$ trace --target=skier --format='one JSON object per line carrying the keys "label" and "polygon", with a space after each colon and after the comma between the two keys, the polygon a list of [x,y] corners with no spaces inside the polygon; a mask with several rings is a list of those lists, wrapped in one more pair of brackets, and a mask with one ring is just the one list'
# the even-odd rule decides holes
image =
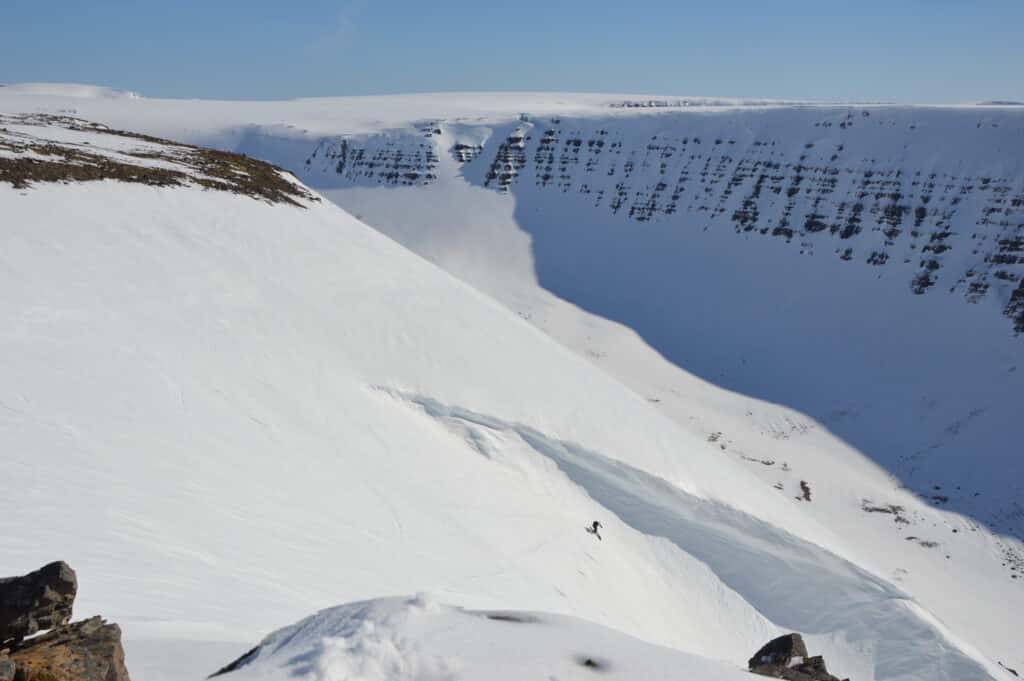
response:
{"label": "skier", "polygon": [[586,528],[586,532],[593,534],[600,540],[602,539],[598,529],[602,527],[601,522],[594,520],[591,527]]}

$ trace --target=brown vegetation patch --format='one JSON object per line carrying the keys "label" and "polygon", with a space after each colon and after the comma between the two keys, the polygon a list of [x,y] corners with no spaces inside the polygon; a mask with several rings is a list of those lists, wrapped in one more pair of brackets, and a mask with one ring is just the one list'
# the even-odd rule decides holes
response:
{"label": "brown vegetation patch", "polygon": [[[20,190],[38,182],[73,182],[111,180],[165,187],[197,185],[205,188],[239,194],[273,203],[282,203],[303,207],[302,201],[317,201],[316,197],[288,177],[290,173],[278,167],[243,155],[173,142],[150,136],[107,128],[97,124],[67,117],[34,115],[0,118],[0,122],[39,126],[56,126],[76,131],[134,139],[156,146],[151,150],[122,150],[106,155],[101,148],[67,143],[58,143],[35,137],[14,135],[6,128],[0,128],[0,150],[21,154],[12,158],[0,156],[0,182],[7,182]],[[176,167],[171,168],[148,165],[146,161],[164,161]],[[122,160],[123,157],[138,159],[139,163]]]}

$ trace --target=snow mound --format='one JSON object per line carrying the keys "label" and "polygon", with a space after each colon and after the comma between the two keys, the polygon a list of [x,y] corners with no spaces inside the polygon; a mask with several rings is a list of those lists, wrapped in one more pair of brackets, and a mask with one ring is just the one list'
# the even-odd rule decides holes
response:
{"label": "snow mound", "polygon": [[51,97],[63,97],[85,99],[141,99],[141,95],[134,92],[95,85],[67,83],[17,83],[2,86],[8,94],[29,95]]}
{"label": "snow mound", "polygon": [[258,647],[238,660],[223,678],[232,680],[363,681],[511,681],[525,678],[570,680],[594,678],[596,672],[606,679],[636,679],[659,680],[699,678],[708,681],[749,679],[749,674],[732,666],[645,643],[605,627],[572,617],[529,612],[473,611],[439,604],[427,596],[366,601],[329,608],[270,635]]}

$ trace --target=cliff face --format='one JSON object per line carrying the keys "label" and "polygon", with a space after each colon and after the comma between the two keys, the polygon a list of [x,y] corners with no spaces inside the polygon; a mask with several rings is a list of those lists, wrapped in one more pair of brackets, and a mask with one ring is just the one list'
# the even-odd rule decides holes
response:
{"label": "cliff face", "polygon": [[438,160],[436,148],[428,141],[435,134],[433,125],[421,126],[425,140],[396,139],[384,137],[358,143],[343,139],[321,141],[306,161],[307,166],[316,163],[328,166],[345,182],[356,182],[370,180],[390,185],[414,186],[427,184],[437,179],[436,170]]}
{"label": "cliff face", "polygon": [[895,269],[914,295],[943,290],[973,304],[991,298],[1017,334],[1024,331],[1024,114],[1006,109],[853,108],[849,107],[767,109],[709,113],[673,111],[658,115],[576,118],[522,116],[512,125],[489,127],[430,120],[410,130],[322,141],[306,161],[308,170],[333,171],[342,185],[431,185],[448,167],[472,182],[527,202],[566,195],[620,220],[622,228],[655,221],[679,230],[730,230],[740,235],[783,241],[802,255],[836,258],[838,267],[857,262],[873,275]]}

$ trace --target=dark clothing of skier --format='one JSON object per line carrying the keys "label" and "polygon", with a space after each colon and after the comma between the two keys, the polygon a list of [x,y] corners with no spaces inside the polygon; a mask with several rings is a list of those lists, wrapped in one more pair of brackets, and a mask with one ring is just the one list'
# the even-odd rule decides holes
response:
{"label": "dark clothing of skier", "polygon": [[594,534],[599,540],[603,540],[600,534],[598,529],[602,527],[601,522],[594,520],[591,527],[586,528],[588,533]]}

